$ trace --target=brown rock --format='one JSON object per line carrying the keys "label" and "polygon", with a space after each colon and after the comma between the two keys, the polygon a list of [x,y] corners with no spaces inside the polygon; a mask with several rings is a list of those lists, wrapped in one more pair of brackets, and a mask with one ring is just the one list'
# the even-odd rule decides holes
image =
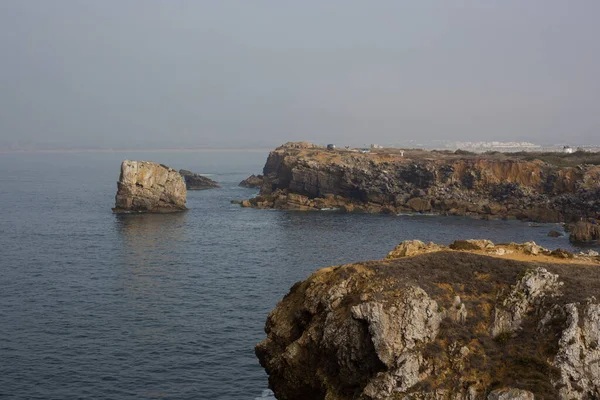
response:
{"label": "brown rock", "polygon": [[598,221],[592,220],[595,222],[587,221],[578,221],[575,225],[571,230],[569,240],[572,242],[583,242],[600,241],[600,225],[598,225]]}
{"label": "brown rock", "polygon": [[136,161],[124,160],[121,165],[121,170],[113,213],[123,213],[139,212],[160,213],[177,212],[186,210],[186,187],[182,176],[175,170],[164,165],[146,161]]}
{"label": "brown rock", "polygon": [[409,207],[413,210],[417,212],[422,212],[431,211],[432,207],[430,201],[430,200],[418,197],[416,197],[409,200],[408,199],[407,206]]}
{"label": "brown rock", "polygon": [[[387,399],[472,400],[592,399],[600,390],[600,370],[597,366],[600,355],[600,305],[594,296],[600,289],[596,262],[584,264],[558,259],[541,262],[536,257],[519,254],[513,260],[470,252],[441,251],[417,253],[429,247],[420,241],[404,242],[403,250],[416,247],[415,255],[325,268],[315,272],[306,281],[295,284],[268,317],[265,329],[267,336],[255,349],[257,357],[269,376],[269,386],[280,400],[324,399],[348,400],[352,399],[379,400]],[[526,243],[513,248],[528,248],[532,243]]]}
{"label": "brown rock", "polygon": [[218,183],[211,179],[201,175],[192,172],[187,170],[181,169],[179,172],[184,178],[187,190],[204,190],[208,189],[221,188],[221,187]]}
{"label": "brown rock", "polygon": [[262,186],[264,179],[263,175],[254,175],[254,174],[239,183],[240,188],[241,187],[252,188],[259,188]]}

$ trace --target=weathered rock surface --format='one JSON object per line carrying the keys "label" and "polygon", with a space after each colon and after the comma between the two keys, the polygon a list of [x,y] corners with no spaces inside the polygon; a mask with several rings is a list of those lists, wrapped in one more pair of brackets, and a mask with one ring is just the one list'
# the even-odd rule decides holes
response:
{"label": "weathered rock surface", "polygon": [[147,161],[134,161],[126,160],[122,162],[120,177],[117,184],[118,188],[115,205],[112,212],[119,213],[145,212],[158,213],[176,212],[186,210],[186,188],[182,176],[175,170],[163,165]]}
{"label": "weathered rock surface", "polygon": [[279,400],[314,399],[340,400],[345,399],[494,399],[595,399],[600,397],[600,305],[593,295],[600,292],[600,259],[574,255],[566,260],[532,243],[499,245],[484,240],[456,241],[452,247],[458,248],[468,243],[477,247],[472,250],[454,250],[449,247],[415,241],[402,242],[386,259],[320,269],[303,282],[297,283],[270,314],[265,327],[267,338],[256,346],[256,354],[269,375],[270,386]]}
{"label": "weathered rock surface", "polygon": [[239,183],[240,188],[241,187],[252,188],[260,188],[264,182],[264,178],[263,175],[254,175],[254,174]]}
{"label": "weathered rock surface", "polygon": [[181,168],[179,172],[184,179],[187,190],[201,190],[217,188],[222,188],[218,183],[211,179]]}
{"label": "weathered rock surface", "polygon": [[348,151],[328,151],[323,147],[302,143],[289,143],[271,152],[264,167],[259,196],[250,200],[252,207],[307,210],[315,210],[337,208],[347,212],[381,212],[388,213],[421,212],[449,215],[464,215],[487,218],[524,219],[548,222],[569,222],[584,217],[600,218],[600,166],[584,165],[573,167],[558,167],[539,160],[530,161],[504,156],[444,154],[421,151],[407,151],[405,158],[394,154],[361,154]]}
{"label": "weathered rock surface", "polygon": [[569,240],[573,242],[587,242],[600,241],[600,227],[599,222],[595,221],[593,223],[590,221],[578,221],[571,229]]}

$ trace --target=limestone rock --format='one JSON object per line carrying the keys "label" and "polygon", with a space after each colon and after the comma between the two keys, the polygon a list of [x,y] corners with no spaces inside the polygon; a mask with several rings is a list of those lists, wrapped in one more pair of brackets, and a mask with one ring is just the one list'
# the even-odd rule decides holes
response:
{"label": "limestone rock", "polygon": [[504,388],[502,389],[498,389],[493,391],[488,395],[487,400],[534,400],[534,393],[524,390],[517,389],[513,388]]}
{"label": "limestone rock", "polygon": [[264,179],[263,175],[254,175],[254,174],[240,182],[238,186],[242,187],[251,188],[259,188],[262,186]]}
{"label": "limestone rock", "polygon": [[146,161],[136,161],[124,160],[122,164],[115,204],[113,212],[118,213],[141,212],[162,213],[182,211],[186,210],[186,189],[184,181],[181,175],[173,169],[157,163]]}
{"label": "limestone rock", "polygon": [[[501,158],[491,156],[462,154],[444,155],[435,152],[411,151],[404,157],[397,157],[392,150],[362,154],[341,150],[327,151],[325,147],[302,143],[288,143],[270,152],[263,169],[263,180],[252,185],[260,188],[260,195],[268,196],[280,191],[305,196],[311,200],[324,198],[325,194],[335,195],[345,200],[338,203],[346,210],[393,213],[392,210],[437,213],[447,215],[463,215],[491,219],[499,218],[554,222],[569,222],[585,217],[600,218],[600,166],[559,167],[539,160],[529,161],[517,155],[506,155]],[[277,202],[272,207],[285,209],[313,207],[297,203]]]}
{"label": "limestone rock", "polygon": [[564,309],[567,317],[566,326],[559,341],[559,350],[554,365],[560,370],[560,376],[556,383],[559,388],[560,397],[564,399],[587,399],[598,398],[600,391],[600,307],[595,298],[591,298],[582,304],[567,304]]}
{"label": "limestone rock", "polygon": [[490,256],[478,246],[477,250],[450,251],[440,245],[441,251],[422,252],[437,245],[407,241],[398,253],[409,254],[411,245],[415,247],[415,254],[321,269],[312,274],[306,281],[297,283],[269,315],[265,328],[267,336],[255,349],[260,362],[269,375],[269,385],[279,400],[321,399],[344,400],[394,400],[462,400],[554,398],[562,400],[600,398],[600,306],[590,294],[600,292],[600,277],[597,273],[598,263],[588,258],[589,265],[576,260],[546,259],[541,263],[540,256],[523,253],[531,244],[496,245],[491,251],[510,247],[516,253],[513,259]]}
{"label": "limestone rock", "polygon": [[431,211],[432,207],[430,201],[426,199],[416,197],[409,200],[408,199],[407,206],[409,207],[413,210],[417,212],[422,212]]}
{"label": "limestone rock", "polygon": [[466,240],[457,240],[452,243],[449,247],[454,250],[485,250],[494,248],[494,243],[489,240],[483,240],[470,239]]}
{"label": "limestone rock", "polygon": [[181,169],[179,172],[184,178],[187,190],[201,190],[217,188],[222,188],[218,183],[211,179],[201,175],[192,172],[187,170]]}
{"label": "limestone rock", "polygon": [[583,242],[600,241],[600,226],[598,221],[594,223],[587,221],[580,221],[572,228],[569,239],[572,242]]}
{"label": "limestone rock", "polygon": [[526,271],[523,277],[513,286],[507,296],[496,306],[493,324],[491,330],[492,336],[496,337],[501,334],[506,333],[512,333],[520,329],[522,321],[526,313],[534,306],[539,306],[545,298],[554,297],[558,296],[560,288],[562,284],[559,280],[559,276],[549,272],[544,268],[537,268],[533,270]]}
{"label": "limestone rock", "polygon": [[388,259],[393,259],[397,258],[414,256],[414,255],[442,250],[443,246],[439,246],[433,243],[426,244],[419,240],[408,240],[402,242],[391,251],[387,256]]}

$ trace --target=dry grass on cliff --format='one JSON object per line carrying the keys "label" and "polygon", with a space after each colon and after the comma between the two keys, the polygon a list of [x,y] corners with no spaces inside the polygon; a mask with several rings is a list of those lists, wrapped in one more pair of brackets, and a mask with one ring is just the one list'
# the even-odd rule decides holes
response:
{"label": "dry grass on cliff", "polygon": [[[367,154],[363,154],[340,149],[329,151],[322,149],[304,149],[298,150],[298,155],[306,157],[317,161],[329,163],[339,163],[344,162],[347,157],[358,157],[371,160],[375,162],[430,159],[451,161],[461,159],[517,160],[531,161],[539,160],[557,167],[571,167],[584,164],[595,165],[600,165],[600,152],[593,152],[577,151],[571,154],[558,152],[523,152],[507,153],[497,152],[475,153],[463,151],[452,152],[450,151],[415,149],[400,149],[386,148],[384,149],[377,149]],[[401,150],[404,154],[404,157],[400,157]]]}
{"label": "dry grass on cliff", "polygon": [[557,352],[558,334],[564,321],[553,321],[557,326],[542,333],[538,332],[535,318],[527,318],[523,323],[523,330],[517,335],[503,335],[493,338],[489,331],[495,305],[504,292],[519,279],[526,270],[541,267],[559,275],[563,282],[561,303],[580,302],[591,296],[597,295],[600,284],[600,266],[596,264],[584,264],[531,256],[524,256],[517,259],[506,259],[467,252],[442,251],[388,261],[368,263],[376,273],[375,279],[401,282],[420,286],[436,300],[442,309],[449,309],[455,296],[459,296],[469,312],[465,323],[455,322],[447,318],[443,322],[438,337],[424,349],[424,356],[437,362],[439,366],[452,365],[446,350],[451,342],[469,347],[470,352],[465,362],[463,372],[455,377],[434,375],[417,385],[425,391],[453,386],[452,379],[470,380],[482,383],[490,390],[506,385],[529,390],[546,399],[557,399],[557,392],[550,380],[558,371],[547,361]]}
{"label": "dry grass on cliff", "polygon": [[600,153],[594,152],[578,151],[570,154],[555,152],[536,153],[524,152],[514,153],[513,156],[527,161],[540,160],[558,167],[572,167],[583,164],[600,165]]}

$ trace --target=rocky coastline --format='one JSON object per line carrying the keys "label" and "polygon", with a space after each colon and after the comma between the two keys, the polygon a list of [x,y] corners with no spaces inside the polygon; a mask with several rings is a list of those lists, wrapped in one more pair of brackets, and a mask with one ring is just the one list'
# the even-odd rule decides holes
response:
{"label": "rocky coastline", "polygon": [[264,167],[258,196],[241,202],[245,207],[305,210],[338,209],[344,212],[363,212],[396,214],[407,213],[431,213],[445,215],[469,216],[487,219],[516,219],[540,222],[575,222],[583,218],[600,218],[600,165],[559,166],[545,161],[501,154],[477,154],[440,152],[417,150],[372,152],[365,154],[351,151],[331,150],[307,143],[288,143],[271,152]]}
{"label": "rocky coastline", "polygon": [[550,251],[531,242],[520,244],[495,244],[487,240],[459,240],[448,246],[409,241],[401,243],[385,259],[324,268],[312,274],[307,280],[297,283],[270,314],[265,327],[267,338],[256,346],[257,357],[269,375],[270,386],[279,400],[314,399],[342,400],[349,399],[565,399],[597,399],[600,395],[600,304],[594,296],[600,293],[600,257],[587,254],[575,255],[563,250]]}
{"label": "rocky coastline", "polygon": [[186,187],[183,177],[175,170],[164,165],[148,161],[138,161],[124,160],[121,165],[120,177],[117,183],[118,190],[115,199],[115,207],[111,210],[115,213],[165,213],[178,212],[187,210],[185,205],[187,196]]}

